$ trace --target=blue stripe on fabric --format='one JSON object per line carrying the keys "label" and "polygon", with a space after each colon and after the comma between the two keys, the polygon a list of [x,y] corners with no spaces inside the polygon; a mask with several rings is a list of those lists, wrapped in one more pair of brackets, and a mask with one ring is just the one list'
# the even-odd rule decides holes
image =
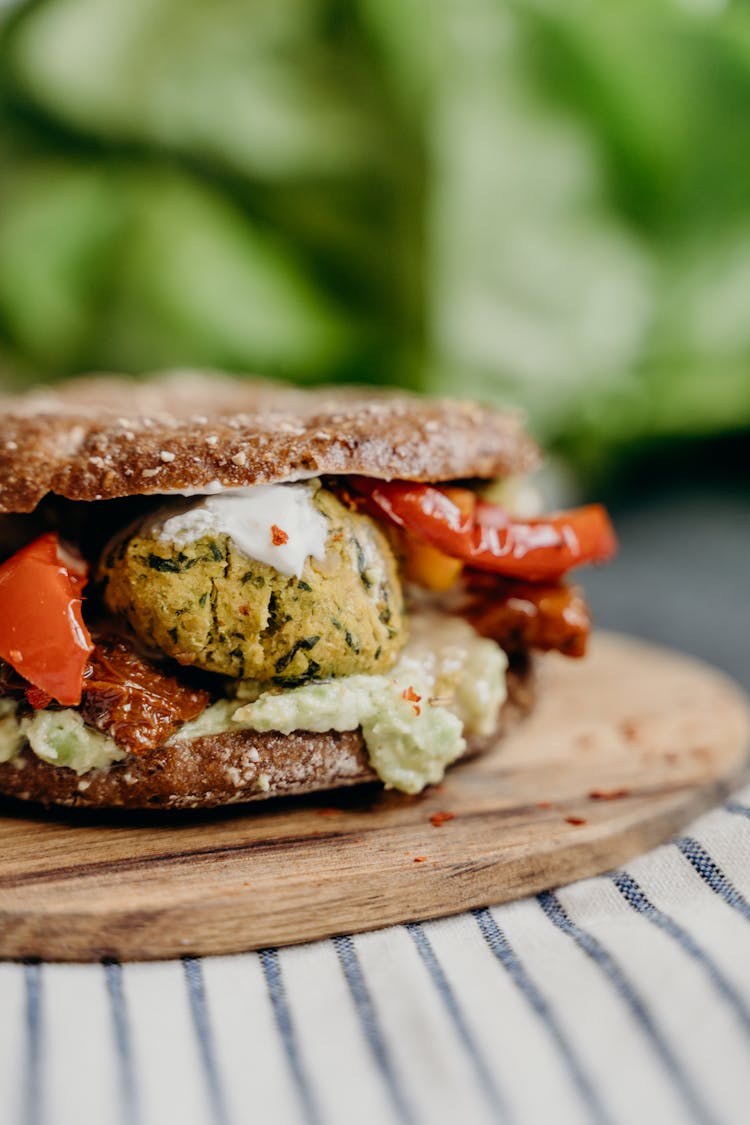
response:
{"label": "blue stripe on fabric", "polygon": [[614,958],[593,935],[572,921],[557,897],[549,890],[537,896],[541,907],[551,922],[572,939],[585,954],[600,968],[626,1005],[674,1082],[676,1088],[692,1116],[703,1125],[713,1125],[716,1119],[701,1098],[685,1070],[673,1052],[656,1024],[650,1011]]}
{"label": "blue stripe on fabric", "polygon": [[416,1120],[407,1101],[395,1070],[381,1030],[374,1006],[355,947],[350,936],[343,935],[333,938],[333,943],[353,1000],[364,1034],[382,1077],[399,1120],[410,1125]]}
{"label": "blue stripe on fabric", "polygon": [[743,916],[746,920],[750,921],[750,904],[734,886],[718,865],[693,837],[681,837],[674,841],[677,847],[708,886],[726,903]]}
{"label": "blue stripe on fabric", "polygon": [[750,807],[739,802],[730,800],[724,804],[724,809],[733,814],[742,816],[746,818],[750,819]]}
{"label": "blue stripe on fabric", "polygon": [[140,1106],[137,1087],[128,1016],[122,981],[122,967],[119,962],[105,961],[103,965],[107,990],[109,998],[115,1044],[117,1052],[120,1094],[120,1103],[124,1125],[137,1125],[141,1120]]}
{"label": "blue stripe on fabric", "polygon": [[24,1125],[40,1125],[42,1118],[42,1056],[41,1051],[42,1029],[42,966],[37,962],[27,962],[24,967],[25,989],[25,1028],[26,1036],[23,1084],[22,1119]]}
{"label": "blue stripe on fabric", "polygon": [[564,1062],[572,1082],[594,1121],[605,1124],[610,1118],[596,1091],[582,1068],[570,1043],[550,1006],[531,978],[489,910],[482,907],[472,912],[484,939],[492,952],[508,973],[516,986],[542,1021]]}
{"label": "blue stripe on fabric", "polygon": [[222,1084],[219,1075],[206,1001],[204,980],[201,959],[192,957],[183,957],[183,965],[191,1012],[211,1108],[216,1125],[229,1125],[229,1118]]}
{"label": "blue stripe on fabric", "polygon": [[319,1125],[321,1119],[302,1060],[288,1002],[277,949],[261,949],[258,954],[264,974],[277,1028],[283,1045],[305,1119],[311,1125]]}
{"label": "blue stripe on fabric", "polygon": [[748,1035],[750,1035],[750,1009],[725,976],[712,958],[695,940],[692,935],[669,916],[656,908],[633,877],[628,872],[616,872],[612,877],[614,884],[625,900],[632,908],[674,939],[688,956],[702,967],[716,989],[732,1009]]}
{"label": "blue stripe on fabric", "polygon": [[477,1045],[467,1024],[460,1006],[423,926],[414,922],[404,925],[415,945],[421,959],[439,995],[452,1022],[457,1035],[469,1058],[482,1091],[493,1112],[495,1121],[504,1121],[509,1119],[508,1107],[497,1086],[484,1058]]}

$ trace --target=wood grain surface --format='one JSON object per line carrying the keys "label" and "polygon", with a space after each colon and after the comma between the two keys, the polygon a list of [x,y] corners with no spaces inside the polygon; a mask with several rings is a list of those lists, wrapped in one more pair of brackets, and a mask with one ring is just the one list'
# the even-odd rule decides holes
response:
{"label": "wood grain surface", "polygon": [[144,959],[231,952],[296,942],[446,914],[511,899],[606,870],[667,839],[688,820],[726,795],[745,773],[750,732],[749,704],[739,689],[716,671],[673,653],[633,640],[598,635],[585,662],[548,657],[542,669],[537,710],[496,751],[451,770],[443,784],[413,798],[375,787],[208,813],[109,815],[41,810],[8,801],[0,805],[0,957],[59,960]]}

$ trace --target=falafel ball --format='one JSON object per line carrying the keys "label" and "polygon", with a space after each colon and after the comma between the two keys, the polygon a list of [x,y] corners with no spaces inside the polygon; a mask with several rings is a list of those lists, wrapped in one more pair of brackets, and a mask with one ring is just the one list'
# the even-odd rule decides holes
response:
{"label": "falafel ball", "polygon": [[318,488],[312,501],[328,522],[325,558],[308,557],[300,578],[284,576],[269,565],[244,556],[227,535],[209,534],[182,546],[157,538],[153,516],[105,551],[98,574],[106,604],[114,613],[123,615],[142,642],[184,664],[221,674],[290,686],[316,678],[385,671],[393,665],[406,640],[403,596],[395,557],[384,534],[370,517],[347,509],[331,492]]}

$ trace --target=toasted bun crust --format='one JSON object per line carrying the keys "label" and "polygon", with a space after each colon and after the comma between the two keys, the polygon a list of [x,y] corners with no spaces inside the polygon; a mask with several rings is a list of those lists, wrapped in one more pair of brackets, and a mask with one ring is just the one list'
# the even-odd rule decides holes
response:
{"label": "toasted bun crust", "polygon": [[[132,755],[106,769],[94,770],[80,777],[73,770],[48,764],[26,749],[18,759],[0,765],[0,793],[41,803],[94,808],[204,808],[339,788],[378,780],[370,764],[360,731],[322,733],[296,732],[289,735],[244,731],[180,741],[141,756]],[[493,747],[498,737],[532,708],[534,697],[533,675],[529,667],[522,674],[508,672],[508,694],[497,735],[470,743],[465,758]]]}
{"label": "toasted bun crust", "polygon": [[72,381],[57,389],[41,389],[19,396],[0,396],[3,423],[0,441],[0,513],[30,512],[47,493],[84,501],[275,482],[320,474],[356,474],[423,481],[497,477],[531,470],[538,462],[538,449],[523,431],[521,415],[465,402],[425,399],[399,392],[336,387],[300,390],[276,383],[231,379],[223,375],[185,371],[166,373],[140,383],[106,375]]}

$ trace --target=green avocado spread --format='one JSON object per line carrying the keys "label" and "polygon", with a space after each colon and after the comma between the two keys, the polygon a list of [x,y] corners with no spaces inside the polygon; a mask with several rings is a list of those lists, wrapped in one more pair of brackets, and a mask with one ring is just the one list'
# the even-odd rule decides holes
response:
{"label": "green avocado spread", "polygon": [[488,735],[495,729],[500,708],[505,699],[507,656],[494,642],[480,638],[465,621],[440,615],[422,613],[412,618],[412,636],[395,668],[387,675],[351,675],[283,690],[273,688],[265,691],[255,684],[241,683],[236,703],[250,699],[238,708],[229,701],[220,701],[174,735],[173,740],[244,728],[288,734],[296,730],[319,732],[361,729],[372,765],[385,785],[412,794],[442,779],[446,767],[465,751],[465,735]]}
{"label": "green avocado spread", "polygon": [[38,757],[52,765],[68,767],[80,775],[94,768],[103,768],[126,757],[126,753],[112,740],[84,723],[80,714],[73,709],[36,711],[31,717],[18,718],[16,703],[5,698],[0,700],[0,762],[11,761],[27,744]]}

